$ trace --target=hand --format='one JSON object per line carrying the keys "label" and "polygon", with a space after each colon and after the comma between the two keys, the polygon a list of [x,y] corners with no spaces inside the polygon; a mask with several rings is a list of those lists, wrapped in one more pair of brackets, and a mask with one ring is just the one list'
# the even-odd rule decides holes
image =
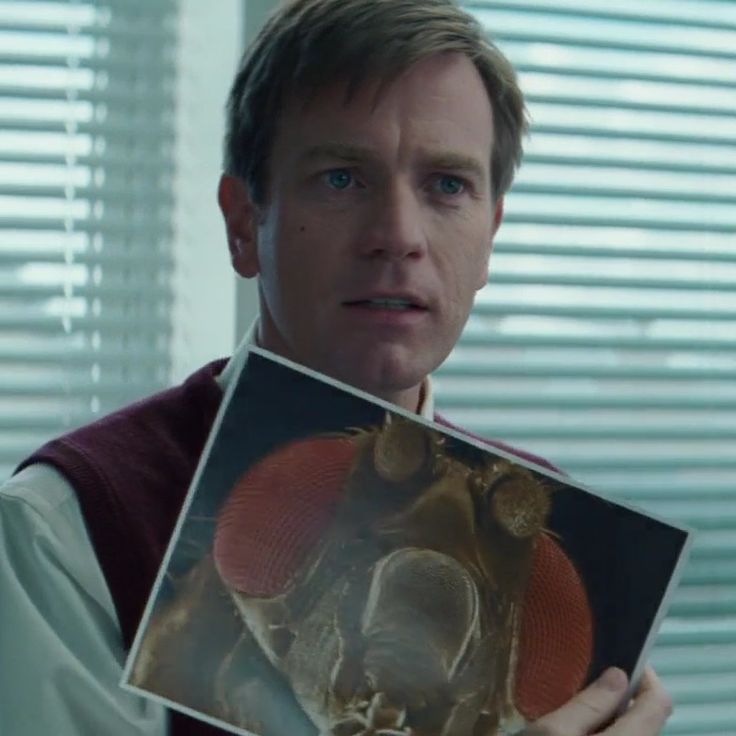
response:
{"label": "hand", "polygon": [[[616,668],[607,669],[600,678],[578,694],[564,706],[540,719],[522,732],[521,736],[657,736],[672,712],[672,701],[651,667],[647,667],[638,689],[627,710],[612,722],[624,696],[628,682],[624,672]],[[594,730],[604,726],[608,724],[602,731]]]}

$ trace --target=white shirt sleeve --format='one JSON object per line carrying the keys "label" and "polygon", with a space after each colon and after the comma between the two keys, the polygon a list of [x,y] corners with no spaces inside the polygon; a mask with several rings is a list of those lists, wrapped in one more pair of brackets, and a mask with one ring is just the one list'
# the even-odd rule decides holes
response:
{"label": "white shirt sleeve", "polygon": [[125,656],[113,601],[88,536],[75,493],[64,478],[50,466],[37,464],[30,466],[0,487],[0,733],[4,736],[37,736],[43,734],[66,736],[165,736],[168,731],[166,710],[161,705],[119,688]]}

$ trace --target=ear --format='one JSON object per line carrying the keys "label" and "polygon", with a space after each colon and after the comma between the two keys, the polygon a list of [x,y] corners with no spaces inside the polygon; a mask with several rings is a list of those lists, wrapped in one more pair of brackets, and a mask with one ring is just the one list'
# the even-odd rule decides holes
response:
{"label": "ear", "polygon": [[479,282],[476,287],[478,291],[488,284],[489,260],[492,252],[496,234],[503,220],[504,210],[504,196],[502,195],[497,200],[494,207],[493,218],[491,225],[491,230],[489,239],[487,243],[484,263],[479,276]]}
{"label": "ear", "polygon": [[247,186],[239,177],[223,174],[220,179],[218,190],[218,201],[224,220],[232,266],[239,275],[245,278],[254,278],[259,272],[257,241],[257,232],[258,208],[253,202]]}

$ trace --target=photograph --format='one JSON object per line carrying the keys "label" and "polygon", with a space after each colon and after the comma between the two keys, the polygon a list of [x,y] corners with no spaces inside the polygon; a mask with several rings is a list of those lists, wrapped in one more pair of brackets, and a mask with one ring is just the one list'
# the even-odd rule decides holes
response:
{"label": "photograph", "polygon": [[490,736],[514,732],[561,706],[613,662],[636,680],[689,544],[689,532],[585,490],[570,479],[454,429],[446,422],[423,420],[252,347],[222,405],[163,564],[124,674],[124,685],[235,733],[327,735]]}

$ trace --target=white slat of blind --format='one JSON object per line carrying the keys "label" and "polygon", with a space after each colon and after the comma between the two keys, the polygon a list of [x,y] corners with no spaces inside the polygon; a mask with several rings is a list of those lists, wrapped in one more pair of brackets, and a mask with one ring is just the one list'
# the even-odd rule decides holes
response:
{"label": "white slat of blind", "polygon": [[437,378],[438,406],[446,415],[472,430],[504,439],[548,457],[590,486],[698,529],[691,562],[652,657],[676,700],[676,710],[666,734],[736,734],[736,283],[736,3],[732,0],[617,0],[616,4],[593,0],[496,1],[464,3],[477,14],[519,70],[533,120],[532,137],[497,241],[489,287],[481,292],[461,342]]}
{"label": "white slat of blind", "polygon": [[171,244],[171,194],[175,60],[176,0],[79,0],[75,2],[17,2],[0,0],[0,478],[7,476],[20,459],[47,438],[165,385],[169,373]]}

